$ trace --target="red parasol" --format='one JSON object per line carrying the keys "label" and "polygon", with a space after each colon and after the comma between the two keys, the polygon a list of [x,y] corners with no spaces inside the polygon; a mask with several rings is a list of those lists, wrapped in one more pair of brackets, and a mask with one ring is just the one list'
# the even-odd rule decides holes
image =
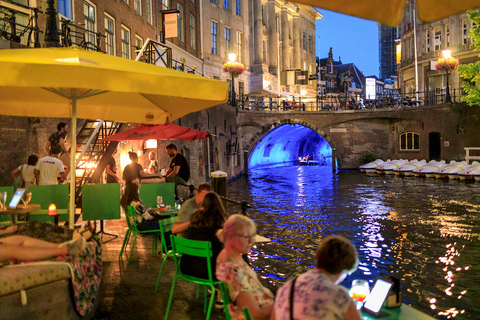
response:
{"label": "red parasol", "polygon": [[143,124],[131,129],[126,130],[102,139],[100,141],[116,141],[139,140],[147,140],[151,139],[162,140],[185,140],[189,141],[202,139],[206,140],[210,133],[172,124],[167,122],[168,123],[157,125],[151,125]]}

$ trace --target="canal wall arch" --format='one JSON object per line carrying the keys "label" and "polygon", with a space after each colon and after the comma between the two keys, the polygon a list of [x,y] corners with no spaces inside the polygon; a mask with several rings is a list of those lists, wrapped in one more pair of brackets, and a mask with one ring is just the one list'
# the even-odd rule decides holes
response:
{"label": "canal wall arch", "polygon": [[[328,142],[334,151],[339,169],[353,169],[362,164],[362,157],[368,153],[373,154],[376,158],[389,159],[424,159],[429,160],[429,133],[438,132],[441,138],[441,158],[447,161],[455,159],[460,159],[465,156],[464,147],[480,146],[480,137],[478,133],[480,121],[480,108],[467,106],[462,104],[402,109],[384,109],[353,111],[321,112],[261,111],[240,111],[237,117],[237,126],[242,149],[250,155],[255,146],[271,131],[284,124],[298,124],[313,130]],[[414,150],[402,149],[400,143],[401,136],[409,131],[419,135],[419,147]]]}

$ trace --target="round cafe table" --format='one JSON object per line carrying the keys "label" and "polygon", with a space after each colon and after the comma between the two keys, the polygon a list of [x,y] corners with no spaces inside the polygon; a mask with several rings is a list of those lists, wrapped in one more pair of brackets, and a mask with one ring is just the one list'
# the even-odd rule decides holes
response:
{"label": "round cafe table", "polygon": [[4,209],[0,209],[0,215],[11,215],[13,224],[16,224],[18,221],[17,216],[19,215],[23,215],[26,217],[26,221],[30,220],[29,219],[29,214],[34,211],[40,210],[41,207],[40,204],[28,204],[26,208],[23,204],[20,204],[14,209],[8,207]]}

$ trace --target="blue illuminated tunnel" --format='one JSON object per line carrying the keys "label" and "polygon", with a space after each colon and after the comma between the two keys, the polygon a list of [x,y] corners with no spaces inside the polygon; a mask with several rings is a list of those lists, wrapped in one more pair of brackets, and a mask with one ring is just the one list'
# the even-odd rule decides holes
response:
{"label": "blue illuminated tunnel", "polygon": [[313,160],[317,160],[325,158],[327,161],[331,161],[332,150],[331,147],[323,137],[311,129],[299,124],[285,124],[274,129],[267,133],[256,145],[250,155],[249,162],[249,168],[253,168],[267,165],[271,166],[296,165],[299,158],[308,155],[313,156]]}

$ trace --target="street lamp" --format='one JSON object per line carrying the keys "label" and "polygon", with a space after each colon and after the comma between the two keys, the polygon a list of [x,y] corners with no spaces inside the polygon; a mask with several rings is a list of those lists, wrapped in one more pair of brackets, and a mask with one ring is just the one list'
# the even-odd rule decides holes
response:
{"label": "street lamp", "polygon": [[445,71],[446,73],[446,87],[445,98],[444,102],[447,103],[451,103],[451,98],[450,94],[449,85],[448,73],[453,70],[459,65],[459,61],[451,56],[451,51],[449,50],[443,50],[443,58],[438,59],[435,64],[435,67],[438,72],[442,72]]}
{"label": "street lamp", "polygon": [[[231,88],[232,94],[231,92],[232,97],[231,102],[232,102],[232,106],[236,107],[236,98],[234,82],[234,74],[232,71],[231,75],[232,79]],[[236,53],[230,53],[228,54],[229,62],[233,64],[235,62],[236,58]]]}

